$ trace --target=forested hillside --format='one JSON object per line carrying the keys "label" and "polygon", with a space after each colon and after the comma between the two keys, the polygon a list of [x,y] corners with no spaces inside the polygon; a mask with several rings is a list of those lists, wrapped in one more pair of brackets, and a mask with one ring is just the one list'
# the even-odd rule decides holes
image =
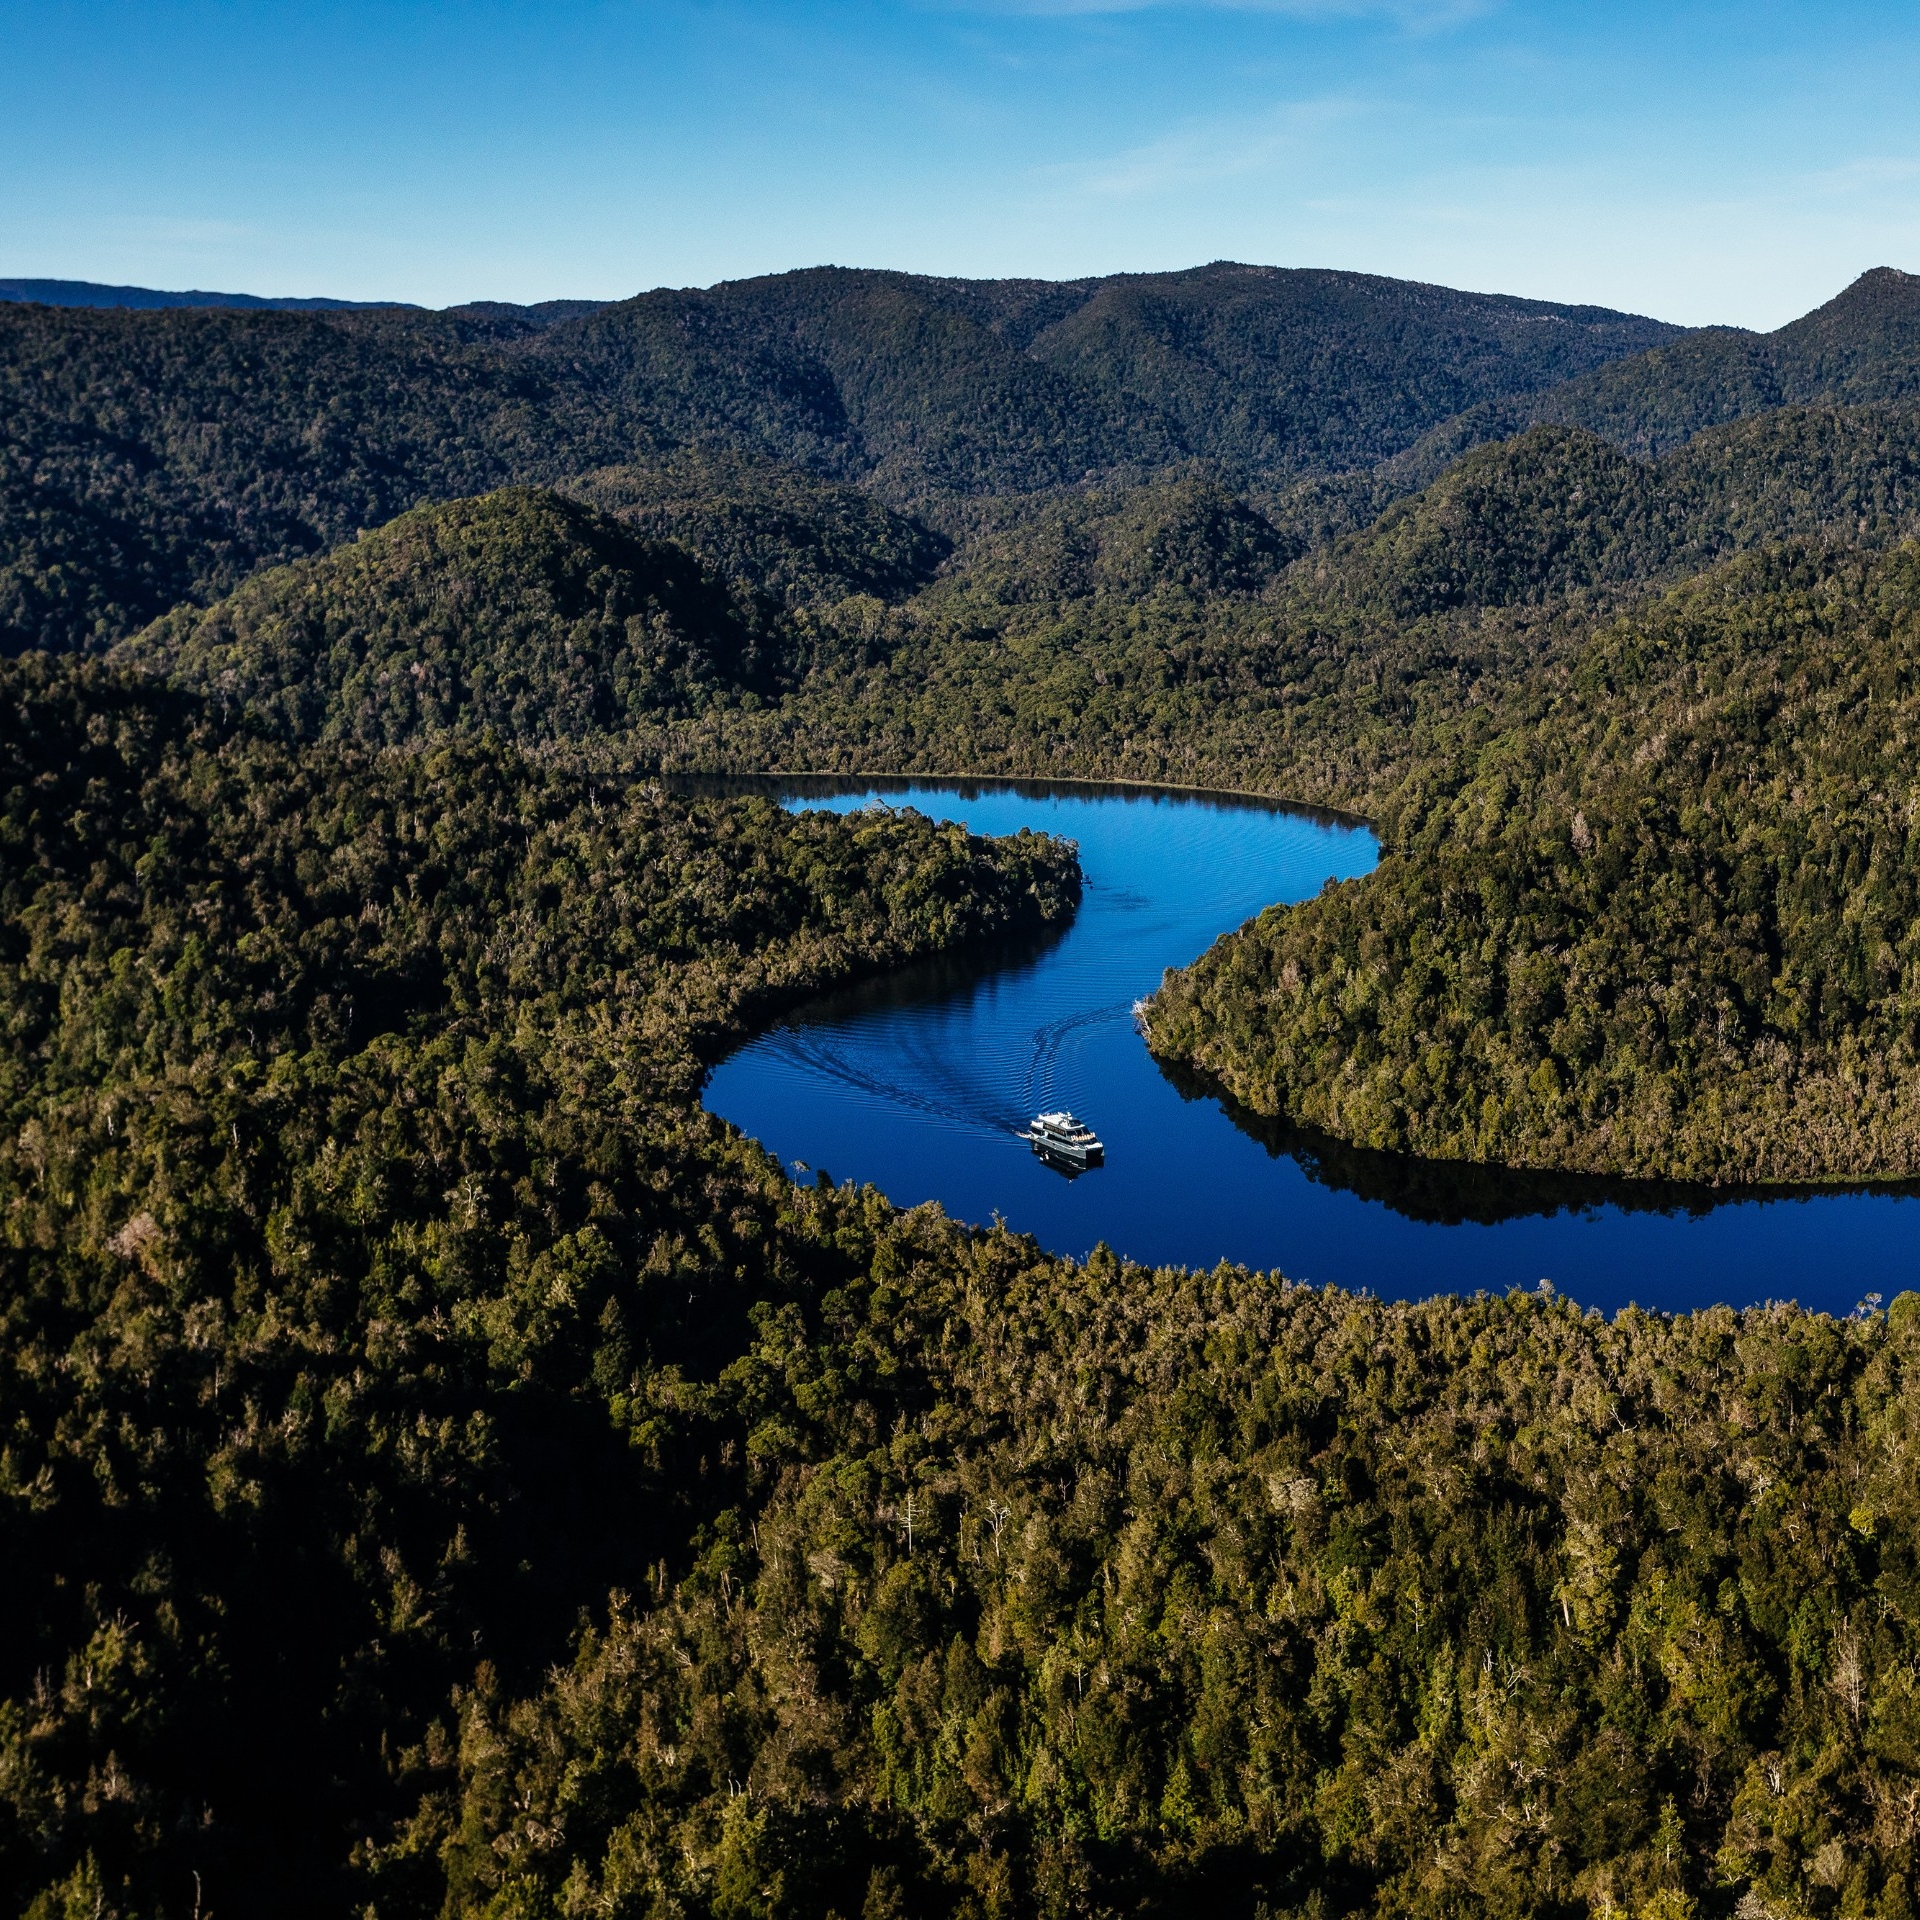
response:
{"label": "forested hillside", "polygon": [[1402,1155],[1710,1179],[1919,1176],[1920,491],[1913,281],[1882,272],[1781,335],[1735,336],[1346,276],[1224,267],[1116,281],[986,284],[824,271],[607,307],[319,314],[1,310],[0,753],[0,1904],[39,1920],[358,1914],[372,1920],[1109,1920],[1215,1911],[1238,1920],[1914,1920],[1920,1797],[1920,1298],[1836,1322],[1786,1307],[1603,1321],[1545,1293],[1391,1306],[1239,1271],[1147,1273],[1100,1249],[1086,1262],[784,1168],[700,1108],[704,1063],[799,995],[965,942],[1059,927],[1079,894],[1072,849],[1034,836],[988,843],[908,814],[811,815],[662,793],[663,770],[795,767],[1076,774],[1250,787],[1367,812],[1384,838],[1377,872],[1233,934],[1153,1002],[1150,1042],[1261,1112]]}
{"label": "forested hillside", "polygon": [[831,269],[555,312],[485,305],[446,312],[95,311],[0,303],[0,646],[72,647],[117,639],[183,600],[207,601],[258,567],[323,550],[410,507],[516,482],[547,482],[683,447],[727,449],[861,482],[895,502],[1057,487],[1112,468],[1153,469],[1196,456],[1234,470],[1314,471],[1383,458],[1464,405],[1544,387],[1675,332],[1630,316],[1350,276],[1222,266],[1177,275],[1072,283],[947,281]]}
{"label": "forested hillside", "polygon": [[1769,335],[1709,327],[1652,347],[1646,353],[1575,377],[1564,385],[1520,404],[1486,402],[1440,429],[1439,445],[1458,448],[1473,438],[1494,439],[1541,421],[1584,426],[1630,451],[1650,455],[1670,450],[1705,428],[1795,403],[1878,404],[1911,402],[1920,392],[1920,276],[1885,267],[1867,272],[1831,301]]}
{"label": "forested hillside", "polygon": [[1169,984],[1154,1004],[1152,1045],[1213,1072],[1249,1107],[1320,1126],[1346,1140],[1434,1156],[1719,1180],[1907,1178],[1920,1171],[1920,963],[1911,813],[1920,785],[1920,544],[1878,555],[1787,546],[1719,570],[1603,632],[1537,695],[1526,719],[1420,769],[1386,823],[1392,853],[1373,875],[1296,909],[1274,910]]}
{"label": "forested hillside", "polygon": [[376,745],[487,731],[523,742],[578,738],[770,692],[793,671],[776,609],[732,588],[676,543],[645,539],[618,520],[549,492],[514,488],[472,500],[421,508],[321,558],[258,575],[208,612],[182,607],[139,638],[128,655],[233,705],[269,731],[291,738],[357,739]]}
{"label": "forested hillside", "polygon": [[952,550],[952,540],[912,518],[891,510],[864,490],[772,462],[693,449],[640,465],[601,469],[569,479],[563,489],[655,537],[676,542],[736,585],[793,607],[829,603],[860,594],[894,602],[929,582]]}
{"label": "forested hillside", "polygon": [[3,669],[4,1267],[0,1882],[28,1915],[743,1916],[1366,1913],[1910,1915],[1914,1848],[1917,1301],[1843,1325],[1783,1309],[1607,1323],[1542,1295],[1393,1307],[1225,1269],[1207,1277],[1051,1259],[1028,1242],[785,1173],[696,1107],[699,1059],[742,1021],[825,979],[1066,910],[1076,875],[1052,842],[982,843],[907,815],[789,816],[761,803],[679,801],[481,743],[395,753],[264,740],[200,702],[101,667],[32,660]]}
{"label": "forested hillside", "polygon": [[[912,816],[792,817],[764,803],[695,804],[528,763],[493,744],[380,757],[262,740],[196,702],[98,669],[31,662],[5,670],[0,738],[0,1112],[0,1539],[9,1575],[0,1604],[0,1881],[10,1911],[187,1914],[198,1874],[215,1909],[336,1913],[372,1886],[367,1848],[418,1805],[402,1759],[482,1667],[524,1686],[564,1652],[580,1612],[676,1563],[742,1465],[696,1409],[807,1257],[767,1236],[796,1203],[773,1172],[693,1106],[703,1057],[794,994],[967,940],[1057,922],[1078,895],[1072,850],[1032,837],[987,844]],[[438,1909],[402,1890],[394,1911]]]}
{"label": "forested hillside", "polygon": [[1362,532],[1316,547],[1210,480],[1079,492],[1040,504],[1010,503],[997,523],[981,515],[937,582],[892,610],[868,607],[793,693],[753,715],[709,715],[656,736],[665,764],[1013,772],[1248,787],[1375,815],[1447,725],[1492,705],[1583,645],[1599,619],[1727,556],[1809,534],[1875,548],[1920,529],[1920,433],[1904,408],[1786,409],[1710,431],[1656,462],[1643,462],[1582,431],[1546,427],[1473,453]]}

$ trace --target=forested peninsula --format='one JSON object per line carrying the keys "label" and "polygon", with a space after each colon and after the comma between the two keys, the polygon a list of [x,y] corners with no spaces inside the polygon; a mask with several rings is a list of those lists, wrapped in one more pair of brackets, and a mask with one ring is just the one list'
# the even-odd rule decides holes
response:
{"label": "forested peninsula", "polygon": [[1063,927],[1081,892],[1074,849],[1032,833],[994,842],[886,808],[840,816],[675,793],[674,774],[779,769],[1031,774],[1237,787],[1362,814],[1382,838],[1377,870],[1231,933],[1146,1010],[1152,1049],[1258,1112],[1428,1161],[1778,1184],[1920,1174],[1914,817],[1920,769],[1920,279],[1884,268],[1769,336],[1373,279],[1220,264],[1183,274],[995,284],[828,270],[602,305],[296,311],[0,306],[0,1609],[0,1897],[33,1920],[182,1920],[258,1912],[403,1920],[958,1920],[1220,1913],[1263,1920],[1913,1920],[1920,1869],[1920,1295],[1835,1320],[1779,1305],[1611,1320],[1542,1291],[1396,1305],[1236,1269],[1147,1271],[789,1170],[700,1106],[706,1065],[802,995],[939,952]]}

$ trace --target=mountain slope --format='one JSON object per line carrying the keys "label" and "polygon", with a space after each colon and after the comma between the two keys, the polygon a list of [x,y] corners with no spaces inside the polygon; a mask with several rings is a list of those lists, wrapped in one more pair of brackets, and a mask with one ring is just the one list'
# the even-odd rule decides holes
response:
{"label": "mountain slope", "polygon": [[1620,355],[1631,339],[1673,338],[1680,330],[1598,309],[1472,294],[1358,274],[1218,264],[1184,274],[1125,276],[1101,283],[1082,306],[1038,335],[1029,350],[1123,415],[1139,410],[1160,421],[1181,454],[1210,460],[1232,475],[1328,472],[1373,464],[1402,450],[1428,428],[1491,394],[1524,394]]}
{"label": "mountain slope", "polygon": [[591,507],[534,489],[513,489],[410,513],[327,556],[258,575],[209,610],[179,609],[128,645],[128,657],[241,708],[284,737],[398,744],[486,730],[520,741],[575,739],[649,719],[697,711],[712,700],[772,690],[779,668],[775,631],[681,547],[646,538]]}
{"label": "mountain slope", "polygon": [[948,281],[894,273],[823,268],[693,292],[658,292],[603,310],[543,344],[542,351],[603,370],[627,404],[679,439],[711,431],[717,413],[732,437],[789,461],[859,476],[887,497],[1030,490],[1078,481],[1088,472],[1203,458],[1231,471],[1316,471],[1381,460],[1437,422],[1484,398],[1533,392],[1679,331],[1632,316],[1353,275],[1219,263],[1181,273],[1065,283]]}
{"label": "mountain slope", "polygon": [[1765,541],[1830,532],[1851,540],[1885,540],[1920,525],[1920,408],[1790,406],[1704,431],[1656,461],[1637,459],[1588,429],[1544,426],[1467,454],[1422,492],[1389,508],[1374,525],[1315,560],[1331,583],[1329,594],[1404,619],[1449,607],[1537,603],[1588,588],[1621,588],[1690,572]]}
{"label": "mountain slope", "polygon": [[1634,453],[1657,456],[1704,429],[1790,404],[1860,405],[1905,402],[1920,397],[1920,276],[1884,267],[1868,271],[1832,300],[1769,335],[1712,327],[1656,345],[1646,352],[1584,374],[1527,402],[1490,402],[1442,430],[1453,437],[1502,437],[1522,425],[1547,422],[1585,427]]}
{"label": "mountain slope", "polygon": [[647,465],[599,469],[564,482],[563,491],[656,538],[673,540],[744,590],[793,606],[830,603],[856,594],[895,601],[927,583],[951,551],[952,542],[852,486],[825,481],[795,468],[733,455],[690,450]]}
{"label": "mountain slope", "polygon": [[1297,907],[1271,910],[1163,987],[1151,1017],[1152,1046],[1214,1075],[1247,1105],[1367,1145],[1429,1156],[1721,1181],[1910,1178],[1920,1173],[1920,851],[1910,829],[1920,774],[1920,544],[1874,553],[1785,546],[1728,564],[1599,634],[1568,670],[1543,676],[1507,722],[1420,766],[1383,824],[1388,852],[1373,875]]}
{"label": "mountain slope", "polygon": [[1476,452],[1365,531],[1312,550],[1218,483],[1196,479],[1132,488],[1083,488],[1038,501],[980,503],[941,577],[833,648],[762,713],[675,725],[656,744],[671,764],[1095,777],[1247,788],[1371,815],[1392,806],[1398,785],[1463,717],[1487,724],[1516,690],[1579,653],[1599,622],[1700,569],[1774,541],[1811,536],[1876,547],[1920,531],[1920,429],[1906,408],[1791,408],[1711,430],[1653,463],[1582,431],[1548,427]]}
{"label": "mountain slope", "polygon": [[775,460],[858,484],[896,503],[1073,485],[1092,472],[1159,468],[1189,460],[1291,473],[1395,452],[1446,413],[1483,398],[1530,392],[1675,332],[1651,320],[1346,276],[1220,266],[1120,282],[966,282],[825,269],[563,313],[485,305],[449,312],[95,311],[0,303],[0,650],[106,644],[184,600],[207,601],[259,567],[317,552],[415,505],[700,448]]}
{"label": "mountain slope", "polygon": [[630,457],[651,443],[613,430],[600,409],[510,350],[539,329],[521,321],[383,311],[324,315],[206,311],[110,312],[0,305],[0,649],[100,644],[130,632],[183,599],[211,599],[261,566],[327,548],[428,498],[457,498],[517,479],[548,479]]}
{"label": "mountain slope", "polygon": [[403,1828],[430,1802],[403,1750],[440,1740],[470,1685],[538,1686],[591,1610],[684,1566],[687,1539],[737,1498],[742,1446],[695,1403],[821,1255],[850,1279],[852,1243],[787,1231],[802,1197],[763,1156],[697,1107],[703,1056],[785,1002],[865,972],[1065,919],[1079,891],[1072,849],[1032,834],[988,843],[916,815],[796,816],[768,803],[686,803],[638,781],[596,783],[487,741],[390,754],[265,741],[194,701],[85,661],[0,661],[0,1401],[7,1410],[0,1545],[0,1884],[9,1914],[175,1920],[193,1910],[313,1918],[477,1912],[408,1865]]}

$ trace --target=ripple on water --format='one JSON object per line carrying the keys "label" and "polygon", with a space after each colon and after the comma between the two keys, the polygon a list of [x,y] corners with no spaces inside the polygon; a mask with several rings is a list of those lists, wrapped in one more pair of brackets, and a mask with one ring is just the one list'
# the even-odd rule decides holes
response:
{"label": "ripple on water", "polygon": [[[1002,783],[868,785],[728,781],[729,789],[780,790],[791,804],[849,810],[880,798],[997,835],[1030,826],[1076,839],[1087,883],[1081,907],[1067,932],[934,961],[821,999],[734,1053],[712,1073],[706,1103],[788,1160],[876,1184],[904,1206],[933,1198],[960,1219],[1000,1217],[1058,1251],[1080,1254],[1102,1241],[1143,1262],[1209,1265],[1222,1258],[1396,1297],[1551,1283],[1589,1305],[1675,1308],[1785,1298],[1844,1313],[1865,1295],[1920,1284],[1920,1205],[1909,1191],[1743,1194],[1413,1162],[1351,1149],[1230,1110],[1210,1089],[1153,1063],[1132,1024],[1133,1001],[1261,909],[1370,870],[1376,846],[1367,830],[1328,817],[1203,796]],[[1069,1181],[1036,1159],[1017,1135],[1036,1110],[1067,1105],[1097,1128],[1109,1150],[1106,1167]]]}

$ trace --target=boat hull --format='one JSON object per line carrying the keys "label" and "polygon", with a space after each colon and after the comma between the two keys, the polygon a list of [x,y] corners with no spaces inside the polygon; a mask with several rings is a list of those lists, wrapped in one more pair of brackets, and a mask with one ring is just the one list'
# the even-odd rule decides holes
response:
{"label": "boat hull", "polygon": [[1025,1136],[1036,1155],[1052,1163],[1077,1170],[1085,1170],[1102,1165],[1104,1161],[1104,1146],[1097,1144],[1083,1148],[1063,1144],[1030,1132]]}

